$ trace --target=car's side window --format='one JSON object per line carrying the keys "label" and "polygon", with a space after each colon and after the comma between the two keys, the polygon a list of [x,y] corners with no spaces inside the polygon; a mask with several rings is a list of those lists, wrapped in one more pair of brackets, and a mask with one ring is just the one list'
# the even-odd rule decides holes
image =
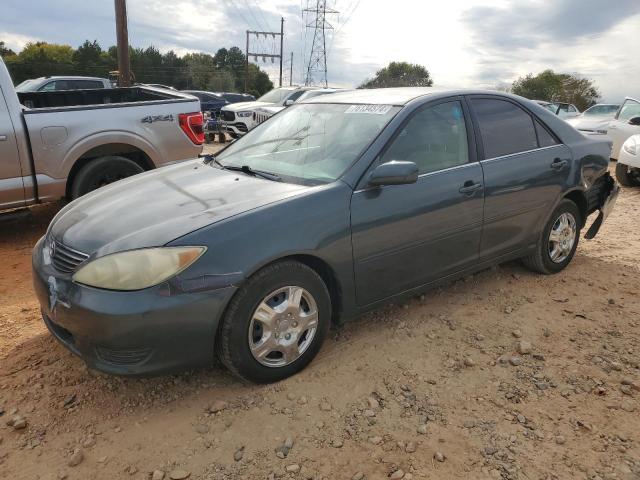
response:
{"label": "car's side window", "polygon": [[557,145],[558,141],[536,120],[535,122],[535,126],[538,138],[538,142],[540,147],[547,147]]}
{"label": "car's side window", "polygon": [[532,118],[525,110],[506,100],[479,98],[473,98],[471,101],[477,118],[484,148],[485,158],[493,158],[530,150],[538,148],[536,133]]}
{"label": "car's side window", "polygon": [[436,171],[468,163],[469,159],[467,132],[462,106],[459,101],[452,101],[432,106],[424,107],[412,116],[408,122],[401,130],[391,145],[382,156],[381,163],[392,161],[410,161],[417,164],[420,174]]}
{"label": "car's side window", "polygon": [[621,108],[617,119],[621,121],[627,121],[632,118],[640,115],[640,103],[633,100],[627,99]]}

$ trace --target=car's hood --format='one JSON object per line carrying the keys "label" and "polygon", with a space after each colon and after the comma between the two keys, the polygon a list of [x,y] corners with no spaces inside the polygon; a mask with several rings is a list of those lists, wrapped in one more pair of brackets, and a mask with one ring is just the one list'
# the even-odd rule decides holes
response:
{"label": "car's hood", "polygon": [[263,112],[271,114],[274,114],[279,112],[285,109],[287,107],[281,106],[267,106],[265,107],[260,107],[256,108],[257,113],[258,112]]}
{"label": "car's hood", "polygon": [[236,112],[241,111],[252,110],[258,107],[273,106],[275,104],[266,102],[252,101],[254,102],[243,102],[231,104],[224,107],[223,106],[223,110],[228,111]]}
{"label": "car's hood", "polygon": [[59,241],[72,248],[85,253],[102,255],[119,251],[154,246],[160,246],[202,227],[221,221],[242,213],[301,193],[310,187],[272,181],[248,176],[242,173],[221,170],[197,160],[163,168],[123,180],[93,192],[69,204],[52,221],[50,232]]}
{"label": "car's hood", "polygon": [[607,130],[609,123],[614,119],[610,116],[581,116],[565,120],[575,128],[581,130]]}

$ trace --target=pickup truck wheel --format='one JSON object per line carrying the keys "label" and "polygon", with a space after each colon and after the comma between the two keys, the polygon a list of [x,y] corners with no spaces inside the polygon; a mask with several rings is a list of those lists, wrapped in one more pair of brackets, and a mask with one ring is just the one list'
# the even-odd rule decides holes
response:
{"label": "pickup truck wheel", "polygon": [[624,164],[618,162],[616,166],[616,178],[621,185],[627,187],[635,187],[640,186],[640,168],[634,168]]}
{"label": "pickup truck wheel", "polygon": [[302,370],[317,354],[329,330],[331,315],[331,301],[326,285],[316,272],[304,264],[294,261],[282,261],[266,267],[249,278],[231,300],[218,332],[216,349],[222,363],[233,373],[243,379],[258,383],[267,383],[282,380]]}
{"label": "pickup truck wheel", "polygon": [[71,198],[75,199],[101,187],[136,174],[142,173],[144,170],[139,164],[127,158],[118,156],[104,156],[91,161],[80,169],[74,180],[71,191]]}
{"label": "pickup truck wheel", "polygon": [[582,219],[580,212],[576,204],[570,200],[564,198],[554,211],[548,221],[537,244],[536,251],[531,255],[523,259],[523,263],[531,270],[545,274],[553,274],[562,271],[571,261],[574,255],[579,241]]}

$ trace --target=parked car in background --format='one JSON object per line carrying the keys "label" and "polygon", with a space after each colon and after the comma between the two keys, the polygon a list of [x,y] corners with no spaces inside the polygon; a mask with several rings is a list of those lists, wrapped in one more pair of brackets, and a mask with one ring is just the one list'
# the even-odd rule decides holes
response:
{"label": "parked car in background", "polygon": [[561,271],[570,264],[589,214],[600,211],[585,237],[592,239],[614,204],[619,189],[608,173],[610,142],[584,136],[550,112],[521,97],[495,92],[411,88],[363,90],[320,96],[288,108],[227,147],[219,155],[150,172],[106,187],[66,206],[57,216],[33,250],[33,280],[45,324],[54,336],[92,368],[116,374],[150,374],[211,363],[214,351],[233,374],[255,382],[275,382],[302,370],[317,354],[333,322],[339,323],[372,308],[505,261],[521,258],[530,269],[547,275]]}
{"label": "parked car in background", "polygon": [[293,87],[282,87],[274,89],[257,99],[259,100],[248,102],[242,102],[226,106],[221,109],[221,119],[225,130],[231,137],[236,138],[245,134],[256,125],[253,116],[255,109],[259,107],[274,107],[291,105],[303,94],[307,91],[316,89],[319,87]]}
{"label": "parked car in background", "polygon": [[206,91],[194,90],[183,90],[182,92],[196,97],[200,100],[201,110],[203,113],[208,112],[212,114],[216,114],[219,113],[222,107],[230,103],[225,99],[219,95],[211,92]]}
{"label": "parked car in background", "polygon": [[622,186],[635,187],[640,187],[640,134],[636,134],[628,138],[623,144],[618,156],[618,160],[616,166],[616,177]]}
{"label": "parked car in background", "polygon": [[568,103],[558,102],[551,102],[539,100],[534,100],[534,102],[542,106],[556,115],[561,118],[564,119],[572,118],[578,116],[581,112],[573,105]]}
{"label": "parked car in background", "polygon": [[214,92],[219,96],[225,99],[230,104],[234,103],[247,102],[255,101],[257,99],[253,95],[241,93],[219,92]]}
{"label": "parked car in background", "polygon": [[0,58],[0,210],[27,206],[36,203],[58,200],[64,197],[72,199],[117,180],[171,163],[194,158],[201,152],[203,143],[202,116],[197,99],[177,92],[141,87],[68,91],[16,92],[4,62]]}
{"label": "parked car in background", "polygon": [[567,122],[575,128],[585,134],[607,135],[608,125],[614,117],[620,106],[615,104],[595,104],[576,117],[568,119]]}
{"label": "parked car in background", "polygon": [[[283,105],[279,105],[277,106],[272,106],[258,107],[255,109],[253,119],[256,125],[261,123],[277,113],[288,107]],[[330,88],[319,88],[317,89],[309,90],[300,95],[294,103],[302,102],[311,98],[318,96],[344,91],[344,89]]]}
{"label": "parked car in background", "polygon": [[94,77],[72,76],[49,76],[26,80],[15,87],[15,92],[33,92],[40,91],[42,92],[53,91],[91,89],[107,89],[112,88],[112,84],[110,80],[104,78]]}
{"label": "parked car in background", "polygon": [[627,139],[631,136],[640,133],[640,100],[631,97],[627,97],[613,119],[608,126],[608,135],[613,144],[611,157],[617,161],[621,152],[622,146]]}

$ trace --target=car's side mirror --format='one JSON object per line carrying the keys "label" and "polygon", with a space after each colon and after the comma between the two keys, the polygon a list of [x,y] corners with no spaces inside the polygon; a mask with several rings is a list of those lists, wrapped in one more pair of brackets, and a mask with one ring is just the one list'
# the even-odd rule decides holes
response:
{"label": "car's side mirror", "polygon": [[284,106],[290,106],[294,104],[294,100],[293,100],[290,99],[285,101]]}
{"label": "car's side mirror", "polygon": [[373,186],[392,185],[411,184],[417,182],[419,170],[416,163],[407,161],[392,161],[377,166],[371,173],[369,179],[368,183]]}
{"label": "car's side mirror", "polygon": [[636,126],[640,126],[640,116],[636,116],[631,118],[630,118],[628,122],[631,125]]}

